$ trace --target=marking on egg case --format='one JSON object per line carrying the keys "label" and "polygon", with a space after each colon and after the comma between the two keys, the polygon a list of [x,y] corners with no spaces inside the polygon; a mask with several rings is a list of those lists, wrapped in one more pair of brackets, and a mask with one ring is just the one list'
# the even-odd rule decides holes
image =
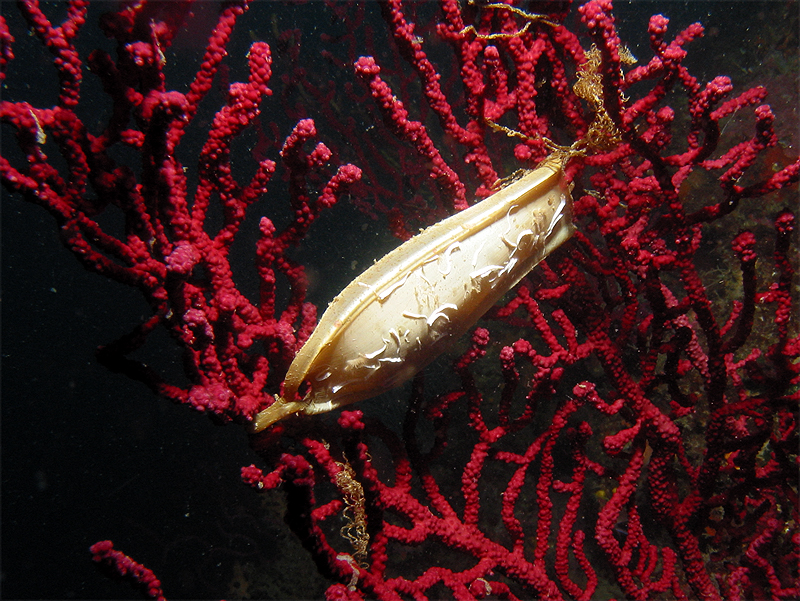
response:
{"label": "marking on egg case", "polygon": [[449,322],[450,318],[444,312],[445,309],[452,309],[457,311],[458,307],[452,303],[444,303],[439,307],[427,318],[426,323],[430,327],[434,324],[437,319],[442,318]]}
{"label": "marking on egg case", "polygon": [[332,371],[328,370],[316,376],[315,379],[318,381],[322,381],[328,378],[332,375]]}
{"label": "marking on egg case", "polygon": [[444,313],[444,309],[452,309],[457,311],[458,309],[457,305],[450,303],[444,303],[438,307],[428,316],[408,311],[403,311],[401,315],[404,317],[411,319],[420,319],[425,320],[427,325],[431,327],[438,319],[443,318],[449,322],[450,320],[449,316]]}
{"label": "marking on egg case", "polygon": [[430,287],[433,287],[433,284],[426,278],[422,269],[422,267],[418,272],[420,279],[422,279],[425,284]]}
{"label": "marking on egg case", "polygon": [[390,336],[393,338],[398,348],[398,350],[401,346],[401,341],[399,333],[393,328],[392,327],[389,331]]}
{"label": "marking on egg case", "polygon": [[378,297],[379,299],[378,294],[375,290],[375,286],[360,281],[356,283],[361,287],[365,288],[371,292],[377,297]]}
{"label": "marking on egg case", "polygon": [[498,278],[506,274],[511,272],[511,271],[518,262],[518,258],[512,257],[505,266],[498,274]]}
{"label": "marking on egg case", "polygon": [[518,234],[517,238],[516,243],[512,244],[506,240],[502,240],[512,249],[509,255],[509,259],[513,258],[516,253],[520,250],[520,246],[524,237],[529,236],[533,236],[533,232],[529,229],[525,229]]}
{"label": "marking on egg case", "polygon": [[513,230],[513,224],[511,220],[511,214],[514,210],[519,208],[519,205],[513,205],[509,207],[505,217],[506,223],[506,230],[500,235],[501,239],[507,244],[509,243],[505,240],[505,236]]}
{"label": "marking on egg case", "polygon": [[[367,358],[364,353],[359,353],[355,358],[347,360],[345,364],[345,371],[352,371],[366,369],[374,370],[379,368],[381,366],[376,362],[371,362],[372,358]],[[348,383],[354,381],[348,379]]]}
{"label": "marking on egg case", "polygon": [[486,238],[480,242],[480,243],[478,247],[477,247],[473,256],[472,263],[472,267],[474,268],[477,266],[478,258],[486,242]]}
{"label": "marking on egg case", "polygon": [[381,348],[377,350],[370,353],[364,353],[363,357],[364,356],[367,359],[372,359],[383,353],[386,349],[387,348],[387,344],[385,343]]}
{"label": "marking on egg case", "polygon": [[[469,277],[474,280],[485,278],[492,280],[496,279],[499,273],[503,271],[504,266],[498,265],[488,265],[478,270],[474,271],[469,274]],[[491,278],[487,277],[494,272],[498,272],[493,275],[495,276]]]}
{"label": "marking on egg case", "polygon": [[444,252],[442,256],[445,260],[445,270],[442,270],[441,266],[438,267],[439,272],[443,275],[447,275],[451,272],[452,268],[451,259],[451,254],[457,250],[461,249],[460,243],[456,241],[449,246]]}
{"label": "marking on egg case", "polygon": [[550,236],[557,224],[563,216],[563,210],[566,205],[566,197],[563,193],[560,198],[560,203],[554,214],[546,234],[546,237]]}
{"label": "marking on egg case", "polygon": [[405,284],[409,277],[411,272],[407,272],[402,279],[376,294],[377,298],[382,302],[388,298],[392,293]]}
{"label": "marking on egg case", "polygon": [[403,358],[399,357],[384,357],[386,358],[382,358],[378,359],[379,362],[384,363],[401,363],[404,361]]}

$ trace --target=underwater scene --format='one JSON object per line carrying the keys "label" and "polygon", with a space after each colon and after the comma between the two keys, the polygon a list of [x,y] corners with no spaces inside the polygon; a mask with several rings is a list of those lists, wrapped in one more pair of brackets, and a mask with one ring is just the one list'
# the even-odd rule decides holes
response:
{"label": "underwater scene", "polygon": [[153,2],[0,2],[0,179],[2,183],[2,597],[8,599],[793,599],[800,598],[798,488],[800,372],[798,213],[800,166],[800,3],[793,1],[488,2],[468,0]]}

